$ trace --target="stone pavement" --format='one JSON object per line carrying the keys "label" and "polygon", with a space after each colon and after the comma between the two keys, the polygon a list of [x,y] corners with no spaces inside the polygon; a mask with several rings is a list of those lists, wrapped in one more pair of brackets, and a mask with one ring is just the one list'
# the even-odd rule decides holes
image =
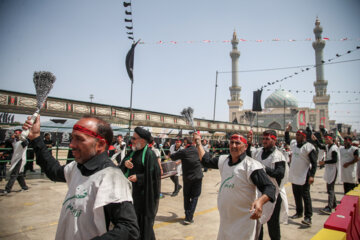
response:
{"label": "stone pavement", "polygon": [[[20,192],[20,186],[16,182],[13,189],[14,191],[7,195],[0,194],[0,239],[15,239],[20,240],[30,239],[43,240],[54,239],[61,206],[68,186],[64,183],[58,183],[52,182],[39,173],[38,167],[36,173],[32,173],[26,180],[29,187],[29,191]],[[182,190],[177,197],[170,197],[174,186],[171,180],[168,178],[162,180],[162,191],[165,197],[161,199],[159,209],[154,227],[156,236],[158,240],[177,240],[184,239],[209,240],[216,239],[219,223],[219,217],[216,204],[220,178],[218,170],[212,170],[204,173],[202,193],[199,200],[194,219],[194,223],[190,225],[183,225],[182,222],[184,216]],[[313,223],[311,227],[306,227],[301,224],[301,219],[293,220],[289,219],[289,224],[281,226],[282,239],[310,239],[322,228],[324,223],[328,216],[319,213],[319,209],[323,208],[327,203],[326,185],[322,177],[325,169],[318,169],[314,184],[311,188],[311,193],[313,204]],[[290,215],[294,214],[294,210],[295,206],[290,183],[286,183],[286,188],[289,204],[289,209]],[[335,187],[337,200],[340,201],[343,195],[343,186],[338,183]],[[264,227],[265,234],[264,239],[269,239],[267,232],[267,227]],[[6,182],[2,181],[0,184],[0,189],[4,189]]]}

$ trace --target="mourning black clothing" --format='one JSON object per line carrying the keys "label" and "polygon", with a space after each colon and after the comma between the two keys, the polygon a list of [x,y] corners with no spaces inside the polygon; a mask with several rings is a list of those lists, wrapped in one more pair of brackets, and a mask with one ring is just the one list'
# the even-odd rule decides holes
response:
{"label": "mourning black clothing", "polygon": [[[155,239],[153,228],[155,218],[158,208],[160,193],[160,168],[156,157],[151,148],[146,147],[142,149],[134,152],[132,151],[127,154],[119,167],[124,173],[126,177],[128,177],[135,174],[137,178],[137,182],[132,182],[133,190],[132,196],[133,196],[134,205],[140,229],[141,239]],[[131,158],[134,167],[131,169],[126,168],[125,162]]]}

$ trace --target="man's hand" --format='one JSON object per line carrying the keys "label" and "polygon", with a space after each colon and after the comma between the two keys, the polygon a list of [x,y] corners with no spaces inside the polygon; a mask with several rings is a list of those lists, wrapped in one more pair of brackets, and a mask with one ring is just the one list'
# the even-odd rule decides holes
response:
{"label": "man's hand", "polygon": [[250,211],[250,213],[252,213],[252,215],[250,217],[250,219],[259,219],[261,217],[262,213],[262,206],[263,204],[258,200],[260,199],[256,199],[252,204]]}
{"label": "man's hand", "polygon": [[314,182],[314,177],[309,177],[308,181],[309,185],[313,184]]}
{"label": "man's hand", "polygon": [[129,168],[127,169],[132,169],[134,167],[132,161],[131,163],[132,159],[131,157],[129,160],[126,160],[124,166],[125,164],[125,167]]}
{"label": "man's hand", "polygon": [[128,180],[132,182],[137,182],[137,178],[136,175],[132,175],[128,177]]}
{"label": "man's hand", "polygon": [[40,136],[40,115],[38,115],[33,124],[31,120],[31,115],[30,117],[29,115],[26,121],[22,126],[23,130],[25,130],[29,129],[29,133],[28,137],[31,141],[32,140]]}
{"label": "man's hand", "polygon": [[290,121],[287,125],[286,130],[286,132],[289,132],[292,128]]}
{"label": "man's hand", "polygon": [[346,168],[351,164],[348,162],[347,162],[343,164],[343,167]]}
{"label": "man's hand", "polygon": [[201,145],[201,136],[195,132],[193,134],[193,142],[195,142],[197,146]]}
{"label": "man's hand", "polygon": [[160,176],[164,175],[163,174],[163,169],[164,168],[160,167]]}
{"label": "man's hand", "polygon": [[312,133],[311,138],[313,141],[317,141],[318,140],[316,136],[313,134]]}

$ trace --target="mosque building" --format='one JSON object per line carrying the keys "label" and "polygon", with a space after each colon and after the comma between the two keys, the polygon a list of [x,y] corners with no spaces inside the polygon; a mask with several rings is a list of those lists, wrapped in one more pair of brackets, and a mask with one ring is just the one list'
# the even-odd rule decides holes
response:
{"label": "mosque building", "polygon": [[238,79],[238,60],[240,56],[240,52],[237,48],[239,41],[235,32],[231,41],[232,47],[230,54],[232,61],[232,85],[230,88],[230,100],[228,100],[229,110],[229,121],[241,124],[248,124],[252,126],[267,127],[280,130],[284,130],[289,122],[291,123],[293,130],[304,129],[309,126],[318,131],[320,126],[330,129],[336,128],[335,121],[329,120],[328,104],[331,96],[327,94],[327,81],[324,77],[323,62],[323,50],[326,44],[322,37],[322,28],[319,19],[316,18],[314,31],[315,39],[312,45],[315,51],[316,79],[314,83],[315,91],[315,96],[312,97],[316,108],[299,107],[298,101],[290,92],[283,89],[278,89],[265,99],[264,108],[261,112],[254,112],[250,109],[243,109],[243,101],[240,97],[241,90]]}

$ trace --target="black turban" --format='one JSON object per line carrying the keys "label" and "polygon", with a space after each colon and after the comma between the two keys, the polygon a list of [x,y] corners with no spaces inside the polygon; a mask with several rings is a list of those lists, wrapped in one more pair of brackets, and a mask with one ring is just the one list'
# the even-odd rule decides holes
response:
{"label": "black turban", "polygon": [[147,130],[141,127],[137,127],[133,130],[139,135],[139,137],[147,141],[147,142],[151,142],[150,141],[152,138],[151,133]]}

